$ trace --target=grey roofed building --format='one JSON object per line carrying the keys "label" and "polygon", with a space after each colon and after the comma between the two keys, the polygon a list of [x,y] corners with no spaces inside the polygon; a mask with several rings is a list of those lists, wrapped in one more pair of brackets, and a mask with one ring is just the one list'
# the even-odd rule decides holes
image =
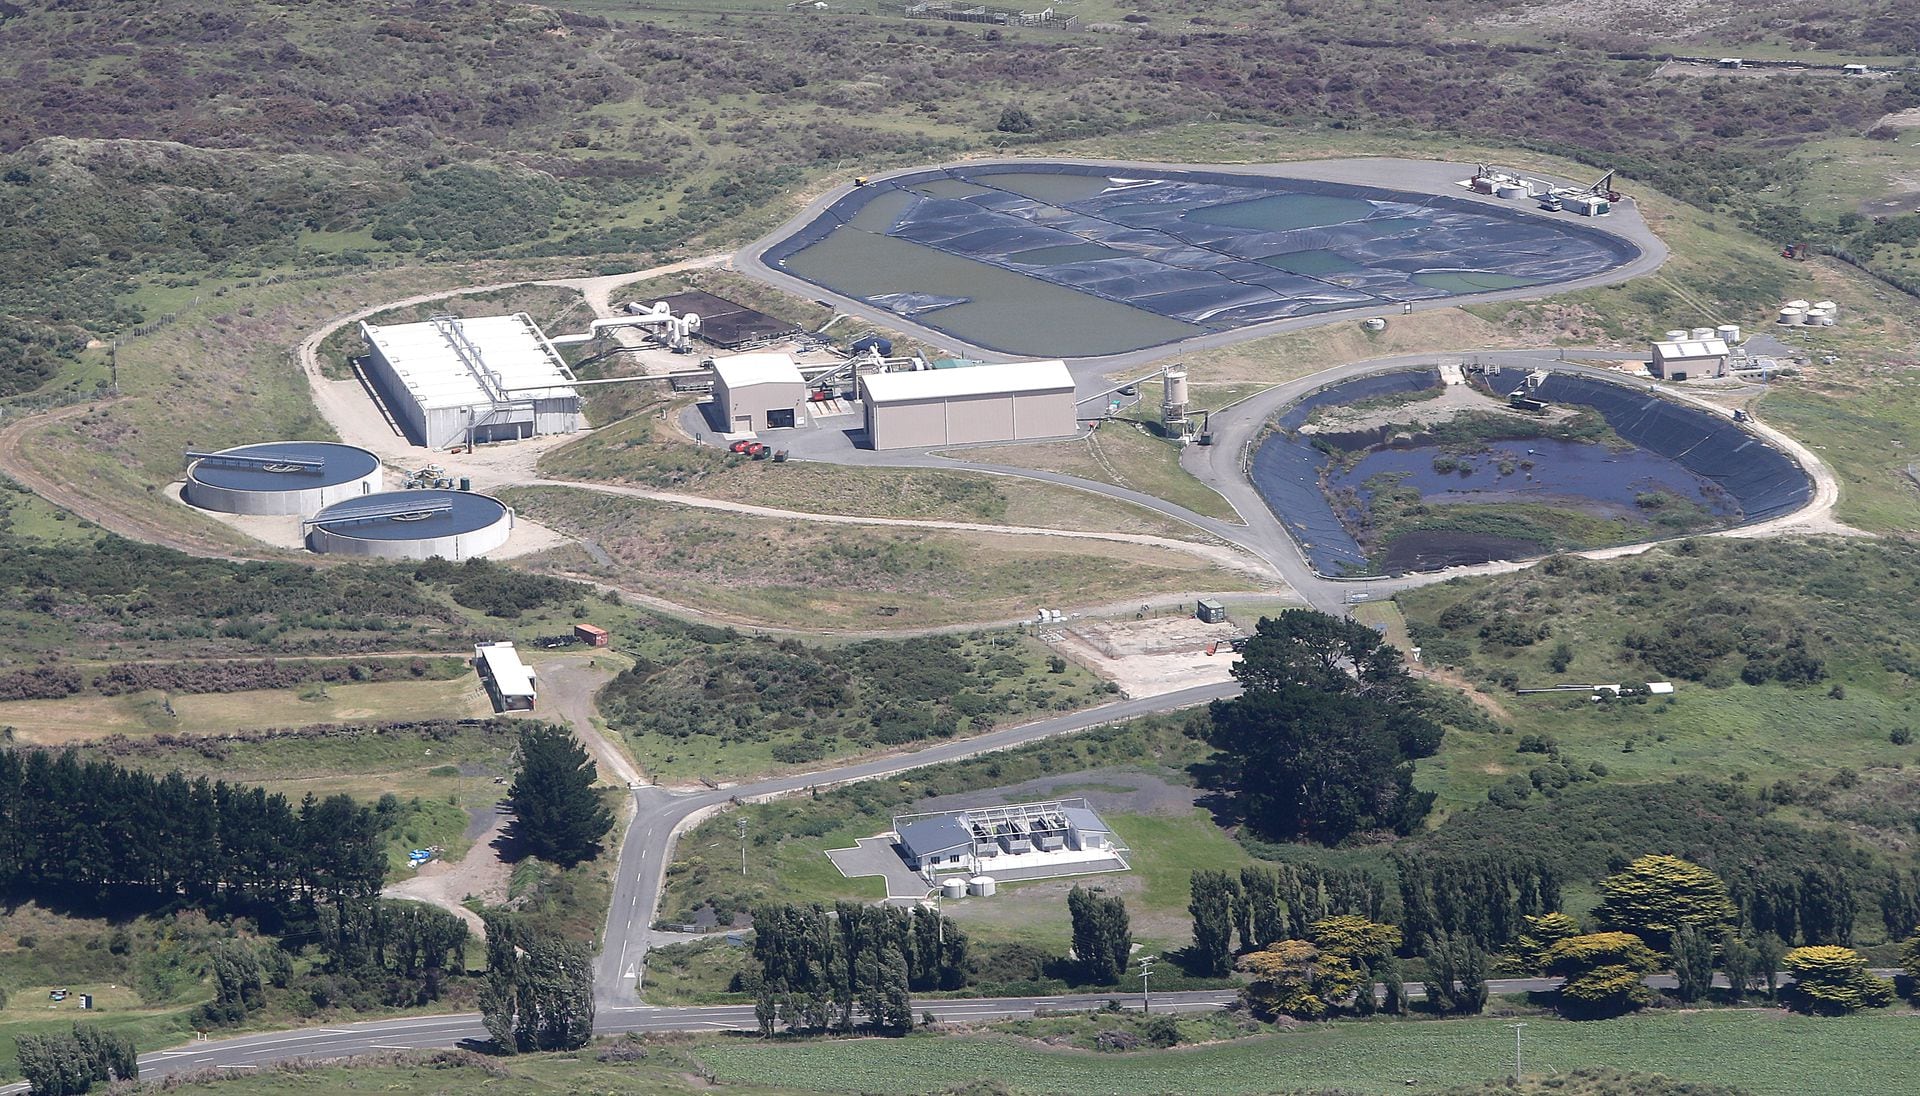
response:
{"label": "grey roofed building", "polygon": [[898,843],[909,866],[917,870],[945,863],[958,864],[973,851],[974,839],[972,832],[960,816],[948,814],[932,816],[899,823],[896,829]]}

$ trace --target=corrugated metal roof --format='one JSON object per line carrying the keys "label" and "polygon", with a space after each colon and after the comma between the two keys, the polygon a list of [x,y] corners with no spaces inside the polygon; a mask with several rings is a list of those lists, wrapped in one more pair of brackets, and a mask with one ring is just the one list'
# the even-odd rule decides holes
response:
{"label": "corrugated metal roof", "polygon": [[963,368],[863,375],[861,382],[868,402],[880,404],[993,395],[1031,394],[1074,390],[1074,380],[1062,360],[994,364]]}
{"label": "corrugated metal roof", "polygon": [[534,674],[521,660],[510,641],[476,645],[475,652],[485,665],[487,673],[503,696],[535,696]]}
{"label": "corrugated metal roof", "polygon": [[[444,333],[432,321],[381,326],[363,324],[368,339],[376,346],[418,404],[425,408],[484,406],[491,402],[490,396]],[[514,400],[569,398],[576,396],[570,372],[539,330],[524,314],[504,316],[464,318],[457,321],[466,339],[478,349],[483,365],[497,376]]]}
{"label": "corrugated metal roof", "polygon": [[792,358],[783,353],[749,353],[716,360],[714,370],[718,379],[731,390],[756,384],[779,383],[804,384],[803,378]]}
{"label": "corrugated metal roof", "polygon": [[1662,341],[1653,343],[1656,357],[1664,359],[1724,356],[1730,353],[1726,341],[1717,338],[1708,340]]}

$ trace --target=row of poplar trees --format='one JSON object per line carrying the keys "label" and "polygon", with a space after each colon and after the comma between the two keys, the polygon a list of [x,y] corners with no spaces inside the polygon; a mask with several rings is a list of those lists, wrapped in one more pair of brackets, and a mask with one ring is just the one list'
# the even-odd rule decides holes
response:
{"label": "row of poplar trees", "polygon": [[1233,938],[1237,929],[1240,951],[1253,951],[1282,940],[1307,938],[1310,925],[1335,915],[1354,915],[1376,920],[1382,916],[1386,893],[1377,878],[1362,872],[1283,863],[1273,867],[1247,866],[1236,875],[1226,871],[1203,870],[1192,873],[1190,911],[1194,920],[1195,953],[1200,960],[1200,973],[1221,977],[1233,968]]}
{"label": "row of poplar trees", "polygon": [[840,902],[830,911],[820,905],[768,904],[754,910],[754,958],[759,967],[753,986],[760,1032],[770,1037],[782,1022],[795,1030],[852,1032],[860,1015],[876,1031],[901,1034],[913,1028],[911,992],[960,988],[966,983],[968,944],[965,934],[935,911]]}

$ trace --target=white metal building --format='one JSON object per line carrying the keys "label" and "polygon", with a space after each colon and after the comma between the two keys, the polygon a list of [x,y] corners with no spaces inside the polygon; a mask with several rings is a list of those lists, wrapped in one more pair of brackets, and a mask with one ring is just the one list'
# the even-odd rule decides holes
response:
{"label": "white metal building", "polygon": [[749,353],[717,360],[714,365],[714,400],[723,429],[729,433],[751,433],[773,428],[795,427],[803,421],[808,386],[791,357],[783,353]]}
{"label": "white metal building", "polygon": [[863,375],[860,379],[869,444],[876,449],[968,444],[1057,437],[1073,434],[1077,429],[1074,381],[1063,361],[1056,360]]}
{"label": "white metal building", "polygon": [[367,363],[391,410],[416,441],[433,449],[575,431],[581,426],[580,401],[571,370],[530,316],[519,315],[471,318],[435,317],[425,322],[380,326],[361,323],[368,351]]}
{"label": "white metal building", "polygon": [[1671,380],[1701,379],[1724,376],[1727,370],[1730,351],[1725,339],[1716,338],[1663,341],[1657,341],[1652,344],[1652,371],[1655,376]]}
{"label": "white metal building", "polygon": [[476,644],[474,664],[498,711],[530,711],[534,709],[536,694],[534,672],[522,662],[510,641]]}

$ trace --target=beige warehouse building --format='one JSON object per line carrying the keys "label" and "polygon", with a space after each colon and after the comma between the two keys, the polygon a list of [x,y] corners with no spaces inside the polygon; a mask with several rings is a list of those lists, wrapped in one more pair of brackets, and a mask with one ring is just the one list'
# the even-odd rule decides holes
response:
{"label": "beige warehouse building", "polygon": [[1652,371],[1655,376],[1671,380],[1699,379],[1720,377],[1727,374],[1730,350],[1725,340],[1718,338],[1695,340],[1657,341],[1652,344]]}
{"label": "beige warehouse building", "polygon": [[1077,431],[1074,379],[1061,360],[865,375],[861,379],[869,443],[875,450],[1048,438],[1069,435]]}
{"label": "beige warehouse building", "polygon": [[780,353],[753,353],[733,356],[714,362],[714,402],[726,433],[754,433],[773,428],[788,428],[799,425],[808,393],[808,386],[791,357]]}

